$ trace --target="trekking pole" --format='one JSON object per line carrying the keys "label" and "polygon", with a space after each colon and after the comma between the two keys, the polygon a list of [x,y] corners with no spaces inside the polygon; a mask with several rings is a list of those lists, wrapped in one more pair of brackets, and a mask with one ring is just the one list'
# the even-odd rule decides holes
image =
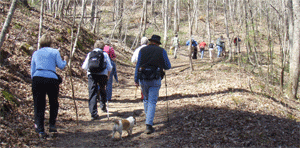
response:
{"label": "trekking pole", "polygon": [[165,75],[165,81],[166,95],[165,97],[167,101],[167,120],[169,123],[169,108],[168,110],[169,106],[169,101],[167,99],[167,87],[166,76],[166,72]]}
{"label": "trekking pole", "polygon": [[107,117],[109,121],[109,103],[107,99]]}

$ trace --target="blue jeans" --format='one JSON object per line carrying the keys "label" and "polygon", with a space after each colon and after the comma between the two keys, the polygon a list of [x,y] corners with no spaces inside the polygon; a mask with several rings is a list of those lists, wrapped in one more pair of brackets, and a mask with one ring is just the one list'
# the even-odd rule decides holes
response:
{"label": "blue jeans", "polygon": [[217,57],[220,57],[222,53],[222,47],[221,46],[217,46],[218,50],[218,54]]}
{"label": "blue jeans", "polygon": [[161,86],[161,79],[156,79],[158,80],[149,80],[151,81],[144,80],[140,80],[140,84],[142,91],[142,92],[144,96],[143,103],[144,101],[144,109],[146,117],[146,121],[145,124],[152,125],[153,125],[154,116],[155,116],[156,105],[158,98],[159,94],[159,90]]}
{"label": "blue jeans", "polygon": [[204,51],[204,49],[200,49],[201,55],[201,59],[203,59]]}
{"label": "blue jeans", "polygon": [[118,82],[117,74],[116,71],[116,67],[115,63],[111,60],[111,63],[112,67],[113,67],[109,77],[109,80],[107,81],[106,92],[107,96],[106,100],[109,101],[111,101],[112,95],[112,88],[113,78],[114,76],[117,82]]}

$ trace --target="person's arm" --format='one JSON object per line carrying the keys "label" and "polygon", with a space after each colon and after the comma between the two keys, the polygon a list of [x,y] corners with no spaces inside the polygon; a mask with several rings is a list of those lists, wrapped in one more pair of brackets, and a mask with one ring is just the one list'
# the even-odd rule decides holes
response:
{"label": "person's arm", "polygon": [[34,74],[36,70],[35,58],[35,54],[33,54],[31,62],[31,79],[32,79]]}
{"label": "person's arm", "polygon": [[138,69],[140,65],[141,56],[141,52],[139,52],[138,57],[138,59],[135,70],[135,74],[134,78],[135,84],[137,87],[139,86],[138,81],[139,80],[138,77]]}
{"label": "person's arm", "polygon": [[[56,59],[57,67],[61,69],[64,69],[67,63],[67,61],[63,61],[61,57],[60,53],[57,49],[56,55]],[[63,59],[66,60],[68,59]]]}
{"label": "person's arm", "polygon": [[89,54],[91,53],[88,53],[86,58],[82,66],[82,69],[87,70],[88,70],[88,64]]}
{"label": "person's arm", "polygon": [[163,51],[164,64],[163,68],[166,70],[170,69],[171,68],[171,64],[167,55],[167,53],[164,49]]}

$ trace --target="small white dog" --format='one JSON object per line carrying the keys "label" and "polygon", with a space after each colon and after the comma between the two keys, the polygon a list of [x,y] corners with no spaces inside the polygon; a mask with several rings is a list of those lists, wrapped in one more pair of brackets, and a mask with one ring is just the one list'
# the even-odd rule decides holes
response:
{"label": "small white dog", "polygon": [[132,130],[135,123],[136,122],[134,117],[131,116],[125,119],[115,119],[113,120],[114,124],[112,138],[114,138],[115,133],[118,132],[119,132],[120,138],[121,140],[122,138],[122,130],[123,130],[127,131],[128,135],[128,136],[132,134]]}

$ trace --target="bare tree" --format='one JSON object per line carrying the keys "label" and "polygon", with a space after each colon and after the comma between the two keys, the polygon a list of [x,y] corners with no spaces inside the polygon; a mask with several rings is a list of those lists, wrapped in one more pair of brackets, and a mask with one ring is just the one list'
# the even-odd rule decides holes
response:
{"label": "bare tree", "polygon": [[[0,42],[0,48],[2,47],[4,40],[10,24],[16,7],[17,0],[13,0],[11,4],[10,9],[7,15],[7,17],[3,26],[2,31],[1,29]],[[0,57],[2,56],[1,54]]]}
{"label": "bare tree", "polygon": [[192,5],[196,3],[197,0],[188,0],[187,6],[188,8],[188,17],[189,27],[189,31],[190,43],[188,47],[189,48],[188,52],[189,50],[189,60],[191,71],[191,72],[194,71],[194,70],[192,62],[192,37],[193,33],[192,30],[194,22],[196,11],[196,10],[192,8]]}
{"label": "bare tree", "polygon": [[38,42],[37,51],[40,47],[40,39],[42,32],[43,18],[44,3],[44,0],[41,0],[41,3],[40,16],[39,31],[38,38]]}
{"label": "bare tree", "polygon": [[211,39],[210,28],[209,13],[209,8],[210,10],[209,5],[209,1],[211,0],[207,0],[207,5],[206,16],[207,14],[206,19],[206,23],[207,31],[208,39],[209,43],[211,43]]}
{"label": "bare tree", "polygon": [[178,3],[179,0],[174,0],[174,33],[177,34],[179,30],[179,23],[178,25],[179,20],[178,17],[179,13],[179,9],[178,5],[179,1]]}
{"label": "bare tree", "polygon": [[300,63],[299,65],[300,55],[300,49],[299,51],[300,45],[300,41],[299,43],[300,37],[300,26],[299,28],[300,20],[300,4],[299,0],[292,0],[293,12],[294,17],[293,20],[294,24],[293,35],[293,49],[291,50],[290,65],[290,74],[288,92],[287,91],[289,99],[297,99],[297,94],[299,78],[299,69]]}
{"label": "bare tree", "polygon": [[168,28],[168,0],[164,0],[164,10],[163,8],[164,12],[164,37],[163,41],[164,39],[163,44],[163,48],[166,48],[167,40],[168,34],[167,36]]}

